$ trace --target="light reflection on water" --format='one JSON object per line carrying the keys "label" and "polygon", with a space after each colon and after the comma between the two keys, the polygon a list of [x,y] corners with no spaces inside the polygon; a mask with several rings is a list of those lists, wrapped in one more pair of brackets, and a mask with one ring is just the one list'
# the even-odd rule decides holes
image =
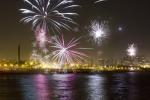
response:
{"label": "light reflection on water", "polygon": [[98,75],[90,75],[92,76],[88,76],[87,90],[89,93],[88,92],[89,96],[88,94],[88,100],[105,100],[105,91],[103,87],[104,78]]}
{"label": "light reflection on water", "polygon": [[100,74],[54,74],[46,75],[42,74],[26,75],[1,75],[0,78],[0,100],[148,100],[150,92],[150,73],[102,73]]}
{"label": "light reflection on water", "polygon": [[48,87],[48,81],[46,76],[42,75],[37,75],[35,76],[34,77],[34,83],[36,91],[37,99],[35,100],[50,100],[48,98],[50,97],[48,97],[50,93],[49,94]]}
{"label": "light reflection on water", "polygon": [[65,75],[61,74],[54,74],[53,76],[52,74],[52,79],[56,81],[55,82],[54,85],[55,83],[54,90],[55,98],[53,99],[57,99],[56,98],[60,100],[71,100],[73,97],[73,83],[75,79],[75,74],[66,75],[64,74]]}

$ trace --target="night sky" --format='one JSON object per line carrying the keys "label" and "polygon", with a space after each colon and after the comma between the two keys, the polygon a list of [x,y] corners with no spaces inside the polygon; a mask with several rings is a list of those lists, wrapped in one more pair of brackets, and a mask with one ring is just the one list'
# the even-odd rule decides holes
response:
{"label": "night sky", "polygon": [[[89,22],[94,19],[105,20],[109,22],[110,31],[109,36],[104,42],[103,40],[103,45],[100,47],[93,46],[91,42],[85,41],[81,45],[85,47],[92,47],[97,49],[92,51],[91,51],[90,55],[91,54],[95,53],[95,51],[100,52],[102,52],[102,57],[113,57],[115,58],[120,57],[125,55],[128,45],[134,43],[137,45],[138,49],[138,55],[147,56],[145,57],[150,57],[150,44],[149,46],[150,40],[150,5],[149,0],[108,0],[105,2],[103,2],[96,4],[93,3],[94,0],[75,0],[76,3],[81,5],[82,7],[78,9],[77,10],[80,15],[79,17],[75,19],[78,22],[79,26],[79,32],[75,33],[71,32],[64,32],[66,38],[68,39],[74,37],[74,36],[87,35],[87,33],[86,26],[87,28]],[[31,53],[32,49],[32,43],[34,40],[34,34],[31,29],[31,25],[26,25],[22,23],[18,22],[22,17],[18,10],[20,8],[24,5],[23,4],[22,0],[2,0],[0,4],[0,13],[1,11],[0,20],[0,58],[12,59],[16,59],[17,51],[17,45],[21,43],[22,49],[22,56],[24,59],[28,59]],[[118,29],[121,28],[121,31]],[[85,39],[83,40],[87,40],[89,39]]]}

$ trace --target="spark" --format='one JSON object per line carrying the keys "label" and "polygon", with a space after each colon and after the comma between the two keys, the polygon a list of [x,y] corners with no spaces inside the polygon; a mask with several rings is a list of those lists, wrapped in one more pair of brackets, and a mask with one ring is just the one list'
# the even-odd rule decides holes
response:
{"label": "spark", "polygon": [[77,48],[80,50],[93,50],[93,48]]}
{"label": "spark", "polygon": [[21,20],[22,21],[25,23],[31,23],[34,30],[35,29],[38,27],[44,28],[48,30],[50,29],[51,31],[55,33],[56,32],[61,32],[62,29],[66,29],[69,30],[72,28],[67,24],[76,24],[72,18],[70,17],[73,16],[79,15],[71,10],[75,8],[80,6],[79,5],[75,5],[73,0],[24,0],[25,4],[29,5],[25,8],[20,9],[21,13],[25,15],[24,16]]}
{"label": "spark", "polygon": [[53,42],[51,47],[55,50],[53,51],[52,52],[52,58],[53,60],[59,62],[57,63],[63,64],[75,62],[78,61],[76,62],[80,62],[80,60],[84,60],[84,57],[88,57],[83,53],[76,50],[78,49],[77,46],[79,44],[78,42],[80,38],[74,39],[76,38],[74,38],[66,44],[65,45],[65,41],[62,35],[61,37],[57,37],[53,40],[55,41]]}
{"label": "spark", "polygon": [[137,52],[137,50],[135,46],[135,44],[131,44],[131,46],[130,44],[127,50],[127,54],[132,57],[136,56]]}
{"label": "spark", "polygon": [[118,28],[118,32],[119,30],[120,32],[124,30],[123,29],[120,25]]}
{"label": "spark", "polygon": [[102,43],[103,39],[105,39],[108,35],[108,30],[109,32],[108,26],[106,22],[101,22],[101,23],[95,20],[93,21],[92,21],[90,26],[89,35],[91,39],[95,44],[100,45]]}
{"label": "spark", "polygon": [[93,3],[97,3],[105,1],[107,0],[105,0],[98,0]]}

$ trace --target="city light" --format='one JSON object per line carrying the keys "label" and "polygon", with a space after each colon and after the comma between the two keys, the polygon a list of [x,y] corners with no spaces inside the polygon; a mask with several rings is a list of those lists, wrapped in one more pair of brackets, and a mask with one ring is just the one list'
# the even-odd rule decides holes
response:
{"label": "city light", "polygon": [[24,72],[28,73],[31,72],[29,73],[36,72],[44,72],[45,74],[45,71],[50,73],[57,72],[57,73],[70,72],[74,73],[81,72],[88,72],[86,73],[93,72],[98,72],[109,71],[107,72],[114,71],[120,72],[123,71],[143,71],[148,68],[149,68],[150,64],[140,65],[136,66],[132,66],[128,65],[129,66],[113,65],[104,65],[104,66],[96,64],[84,63],[85,64],[81,63],[73,63],[61,65],[60,64],[56,62],[48,63],[42,62],[30,61],[26,61],[21,64],[16,63],[18,62],[10,61],[1,61],[0,66],[0,71],[7,72]]}

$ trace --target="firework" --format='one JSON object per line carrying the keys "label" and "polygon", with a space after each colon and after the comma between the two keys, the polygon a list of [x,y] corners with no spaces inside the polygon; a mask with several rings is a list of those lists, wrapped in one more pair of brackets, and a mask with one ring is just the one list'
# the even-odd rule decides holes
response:
{"label": "firework", "polygon": [[54,45],[50,46],[55,50],[52,52],[52,59],[55,61],[59,62],[61,64],[71,63],[76,61],[79,62],[80,60],[84,60],[84,57],[87,57],[85,54],[78,51],[77,50],[77,49],[81,49],[82,48],[77,48],[78,43],[79,44],[78,42],[80,38],[76,39],[74,38],[66,44],[65,43],[63,36],[60,37],[62,38],[57,37],[55,38],[52,44]]}
{"label": "firework", "polygon": [[40,26],[42,28],[49,29],[54,32],[59,32],[63,29],[61,28],[69,30],[70,29],[70,25],[69,27],[68,23],[75,24],[76,24],[71,17],[72,16],[79,15],[71,10],[79,6],[77,4],[76,6],[72,0],[25,0],[23,1],[27,4],[27,8],[20,9],[21,13],[25,15],[25,17],[20,20],[24,22],[25,23],[32,23],[33,30]]}
{"label": "firework", "polygon": [[72,28],[67,24],[76,24],[71,17],[77,15],[79,15],[71,10],[79,6],[77,4],[76,6],[72,0],[24,0],[24,1],[27,6],[27,8],[20,9],[21,13],[24,14],[24,18],[20,19],[25,23],[31,23],[32,25],[32,27],[35,33],[36,43],[37,47],[42,48],[40,49],[47,53],[47,49],[46,46],[48,41],[49,41],[47,37],[48,37],[47,34],[49,31],[55,34],[56,32],[60,33],[62,29],[66,29],[69,30]]}
{"label": "firework", "polygon": [[135,44],[131,44],[131,46],[130,44],[127,50],[127,54],[132,57],[136,56],[137,52],[137,50],[135,46]]}
{"label": "firework", "polygon": [[42,48],[46,48],[46,44],[48,41],[45,30],[43,28],[39,28],[38,30],[38,27],[35,33],[35,37],[37,41],[36,42],[37,47]]}
{"label": "firework", "polygon": [[101,23],[95,20],[93,21],[92,21],[90,26],[89,29],[90,27],[89,34],[89,35],[91,39],[95,44],[100,45],[102,43],[103,39],[105,39],[108,35],[108,31],[109,31],[108,27],[107,22],[103,21],[105,22],[101,22]]}

